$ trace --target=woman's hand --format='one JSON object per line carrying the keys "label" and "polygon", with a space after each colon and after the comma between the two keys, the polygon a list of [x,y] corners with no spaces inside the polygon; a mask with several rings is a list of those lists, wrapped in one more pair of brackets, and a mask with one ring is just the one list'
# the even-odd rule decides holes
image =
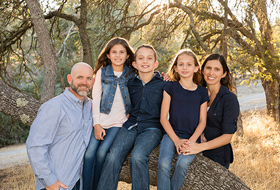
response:
{"label": "woman's hand", "polygon": [[193,141],[187,141],[182,150],[182,154],[184,155],[188,155],[197,154],[203,151],[203,143],[197,143]]}
{"label": "woman's hand", "polygon": [[94,135],[97,140],[104,140],[104,136],[106,135],[106,131],[99,125],[101,124],[98,124],[94,125]]}

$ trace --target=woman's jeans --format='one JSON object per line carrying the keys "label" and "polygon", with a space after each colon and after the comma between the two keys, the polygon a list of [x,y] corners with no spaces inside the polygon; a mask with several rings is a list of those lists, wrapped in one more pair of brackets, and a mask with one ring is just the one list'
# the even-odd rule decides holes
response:
{"label": "woman's jeans", "polygon": [[149,156],[153,149],[159,144],[162,137],[162,133],[161,130],[155,128],[147,129],[140,133],[139,134],[137,130],[137,126],[129,130],[123,127],[122,127],[117,136],[106,158],[100,180],[98,186],[98,190],[116,190],[118,185],[119,176],[123,163],[131,151],[130,164],[130,168],[132,183],[132,190],[149,190],[149,165],[148,167]]}
{"label": "woman's jeans", "polygon": [[165,134],[161,142],[160,147],[158,166],[157,187],[158,190],[179,190],[183,184],[184,183],[187,172],[189,165],[195,157],[197,155],[188,155],[186,156],[177,154],[177,159],[173,173],[170,179],[171,165],[174,156],[177,152],[176,148],[173,142],[170,137],[166,134]]}
{"label": "woman's jeans", "polygon": [[94,135],[94,130],[92,131],[91,138],[84,157],[83,176],[83,189],[86,190],[91,190],[96,189],[98,184],[103,165],[107,154],[116,136],[120,129],[120,127],[112,127],[110,128],[105,130],[106,134],[103,141],[101,140],[96,140],[95,136]]}

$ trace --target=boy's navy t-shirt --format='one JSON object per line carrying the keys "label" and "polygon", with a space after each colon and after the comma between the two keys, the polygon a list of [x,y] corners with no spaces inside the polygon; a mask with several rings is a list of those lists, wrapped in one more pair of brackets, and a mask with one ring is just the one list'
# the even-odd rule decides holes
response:
{"label": "boy's navy t-shirt", "polygon": [[179,82],[168,82],[163,89],[170,95],[171,99],[169,114],[169,121],[174,131],[178,137],[189,139],[191,137],[199,123],[200,107],[204,102],[209,101],[208,90],[204,87],[198,85],[196,90],[193,91],[185,89],[181,86]]}

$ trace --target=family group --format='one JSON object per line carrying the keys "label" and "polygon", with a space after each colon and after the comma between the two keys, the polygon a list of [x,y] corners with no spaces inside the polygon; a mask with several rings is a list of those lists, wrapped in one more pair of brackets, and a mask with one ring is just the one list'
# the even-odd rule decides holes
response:
{"label": "family group", "polygon": [[[190,164],[198,153],[202,152],[207,157],[227,168],[233,161],[233,153],[230,142],[236,130],[237,120],[239,113],[239,104],[236,96],[232,91],[232,77],[224,57],[219,54],[209,54],[200,66],[196,53],[189,49],[182,49],[175,56],[166,75],[155,71],[158,66],[157,54],[153,46],[146,44],[140,45],[135,52],[126,39],[117,37],[110,40],[101,52],[94,69],[86,63],[76,63],[67,77],[70,86],[61,94],[41,105],[36,118],[32,124],[26,144],[29,159],[36,178],[36,190],[46,189],[51,190],[67,189],[71,190],[117,190],[119,176],[124,162],[130,153],[130,170],[133,190],[146,190],[150,189],[149,180],[149,155],[159,145],[157,184],[157,190],[179,190],[183,184]],[[177,160],[173,170],[170,165],[176,154]],[[92,88],[92,100],[87,97]]]}

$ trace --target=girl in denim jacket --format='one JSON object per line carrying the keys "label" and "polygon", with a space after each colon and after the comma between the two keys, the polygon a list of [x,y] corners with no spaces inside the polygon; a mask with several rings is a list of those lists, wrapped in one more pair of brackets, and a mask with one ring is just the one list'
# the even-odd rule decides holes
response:
{"label": "girl in denim jacket", "polygon": [[83,176],[83,189],[88,190],[97,188],[98,183],[104,162],[107,154],[120,128],[127,119],[127,114],[129,113],[130,105],[130,99],[127,87],[127,81],[135,75],[132,63],[134,60],[134,52],[128,42],[123,38],[118,37],[110,40],[100,54],[94,70],[95,82],[92,92],[93,105],[92,103],[94,128],[91,137],[84,159]]}

